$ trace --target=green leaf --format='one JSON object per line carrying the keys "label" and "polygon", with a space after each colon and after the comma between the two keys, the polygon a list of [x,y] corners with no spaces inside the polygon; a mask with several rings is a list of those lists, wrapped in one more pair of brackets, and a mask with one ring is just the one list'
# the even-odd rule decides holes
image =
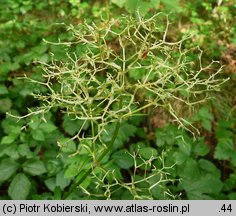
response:
{"label": "green leaf", "polygon": [[160,0],[150,0],[150,3],[153,8],[158,9],[159,9],[160,4]]}
{"label": "green leaf", "polygon": [[212,121],[214,118],[213,114],[210,112],[209,111],[208,107],[204,106],[203,107],[202,106],[198,112],[199,118],[202,120],[207,120]]}
{"label": "green leaf", "polygon": [[138,8],[140,0],[126,0],[125,6],[126,10],[127,10],[132,13],[134,13]]}
{"label": "green leaf", "polygon": [[8,90],[6,86],[2,84],[0,84],[0,95],[8,94]]}
{"label": "green leaf", "polygon": [[165,7],[166,10],[170,12],[172,11],[175,12],[179,11],[181,9],[180,5],[179,0],[170,0],[172,1],[168,0],[161,0],[161,3],[163,3]]}
{"label": "green leaf", "polygon": [[34,139],[38,141],[45,141],[45,136],[42,130],[34,130],[33,132],[32,130],[32,135],[33,139]]}
{"label": "green leaf", "polygon": [[63,137],[58,140],[58,144],[60,148],[60,150],[64,153],[74,153],[76,150],[76,146],[75,142],[68,138],[64,137]]}
{"label": "green leaf", "polygon": [[[236,192],[233,192],[229,194],[228,197],[229,200],[236,200]],[[235,43],[236,45],[236,41],[235,39]]]}
{"label": "green leaf", "polygon": [[4,136],[1,141],[1,144],[10,144],[14,142],[17,137],[17,135],[13,134],[9,134],[8,136]]}
{"label": "green leaf", "polygon": [[159,128],[158,128],[155,133],[156,140],[156,144],[159,148],[160,147],[165,145],[165,134],[163,130]]}
{"label": "green leaf", "polygon": [[210,148],[204,141],[204,139],[200,139],[200,140],[194,143],[194,147],[193,151],[196,155],[200,156],[204,156],[208,154],[210,150]]}
{"label": "green leaf", "polygon": [[235,173],[231,173],[228,179],[226,179],[226,181],[224,183],[224,190],[229,191],[233,190],[234,186],[235,188],[236,182],[236,174]]}
{"label": "green leaf", "polygon": [[188,197],[188,199],[204,199],[204,197],[206,197],[205,199],[209,199],[209,195],[207,198],[204,194],[211,195],[219,193],[221,190],[223,185],[219,178],[217,178],[214,176],[210,174],[209,174],[202,176],[197,179],[193,179],[187,178],[189,179],[183,179],[183,185],[185,190],[186,190]]}
{"label": "green leaf", "polygon": [[33,157],[34,156],[33,151],[32,153],[29,147],[29,145],[25,144],[21,144],[19,145],[18,146],[18,152],[22,157],[26,157],[28,159]]}
{"label": "green leaf", "polygon": [[41,44],[32,48],[32,51],[39,55],[39,56],[43,54],[47,51],[48,47],[47,47],[46,43],[42,43],[44,44]]}
{"label": "green leaf", "polygon": [[11,99],[7,98],[4,98],[0,99],[0,113],[4,113],[8,111],[9,111],[12,106],[12,102]]}
{"label": "green leaf", "polygon": [[[177,137],[180,137],[180,134],[182,137],[182,131],[177,128],[178,127],[171,125],[169,125],[164,128],[159,128],[157,129],[155,134],[156,138],[156,142],[157,146],[161,146],[166,144],[169,145],[174,145],[176,142]],[[181,143],[184,141],[180,142],[178,138],[178,142]]]}
{"label": "green leaf", "polygon": [[[128,141],[130,137],[134,135],[137,129],[135,126],[126,122],[122,122],[119,129],[117,137],[114,143],[114,148],[116,149],[121,147]],[[102,139],[104,143],[108,143],[111,139],[112,135],[114,132],[116,126],[114,123],[107,126],[106,127],[106,132],[103,132],[102,135]]]}
{"label": "green leaf", "polygon": [[49,54],[45,54],[40,56],[39,56],[37,60],[40,62],[46,63],[49,62],[50,58],[50,55]]}
{"label": "green leaf", "polygon": [[39,118],[35,117],[37,116],[32,116],[32,118],[29,124],[28,124],[31,129],[36,130],[37,130],[40,125],[40,121]]}
{"label": "green leaf", "polygon": [[39,160],[35,159],[30,160],[26,161],[23,165],[23,170],[33,176],[41,175],[42,174],[47,172],[47,171],[43,162]]}
{"label": "green leaf", "polygon": [[217,126],[216,133],[216,137],[218,140],[222,138],[224,139],[225,138],[232,138],[233,140],[234,134],[232,130],[234,127],[234,123],[231,121],[226,121],[220,120],[222,121],[219,121]]}
{"label": "green leaf", "polygon": [[[4,133],[9,134],[16,134],[15,132],[17,131],[17,134],[19,134],[21,133],[21,128],[23,124],[23,121],[19,122],[17,122],[17,119],[7,116],[1,123],[2,127],[3,127]],[[17,115],[19,114],[15,113],[13,114]]]}
{"label": "green leaf", "polygon": [[0,76],[6,76],[10,71],[15,70],[19,68],[19,64],[17,63],[7,62],[3,62],[5,63],[1,63],[0,66]]}
{"label": "green leaf", "polygon": [[62,190],[69,185],[71,181],[70,179],[65,177],[64,172],[65,171],[63,171],[59,172],[56,176],[56,186],[60,188]]}
{"label": "green leaf", "polygon": [[5,147],[5,154],[9,156],[10,158],[14,160],[18,160],[20,156],[17,150],[17,144],[13,144],[9,145],[6,149]]}
{"label": "green leaf", "polygon": [[50,191],[54,191],[56,187],[56,181],[55,177],[51,177],[53,178],[46,179],[44,182],[47,187]]}
{"label": "green leaf", "polygon": [[126,169],[128,169],[134,165],[134,160],[132,156],[125,150],[121,150],[116,152],[112,155],[112,157],[117,165],[121,168]]}
{"label": "green leaf", "polygon": [[184,163],[189,157],[190,156],[182,152],[176,152],[172,155],[175,157],[176,163],[177,164],[179,165]]}
{"label": "green leaf", "polygon": [[1,76],[6,75],[10,72],[10,68],[11,62],[3,62],[5,63],[1,63],[0,66],[0,74]]}
{"label": "green leaf", "polygon": [[187,155],[190,155],[191,153],[192,146],[193,142],[193,140],[187,136],[183,136],[182,138],[177,139],[177,143],[179,147],[180,151]]}
{"label": "green leaf", "polygon": [[8,125],[8,130],[4,130],[4,131],[9,133],[8,136],[4,136],[1,141],[1,144],[10,144],[14,142],[21,132],[21,128],[20,126],[16,126]]}
{"label": "green leaf", "polygon": [[219,140],[215,149],[214,157],[217,159],[222,160],[229,160],[233,155],[235,150],[234,147],[234,143],[232,139],[228,138],[223,138],[219,139]]}
{"label": "green leaf", "polygon": [[202,175],[204,171],[207,174],[211,173],[213,175],[217,178],[220,178],[221,177],[221,173],[220,172],[212,162],[205,159],[201,159],[198,161],[199,167],[201,170]]}
{"label": "green leaf", "polygon": [[129,77],[135,80],[141,80],[144,76],[145,78],[145,74],[147,73],[147,70],[142,68],[137,68],[139,69],[129,69],[128,71]]}
{"label": "green leaf", "polygon": [[230,129],[224,129],[219,127],[218,129],[217,127],[216,136],[216,137],[218,140],[226,138],[233,138],[234,134]]}
{"label": "green leaf", "polygon": [[207,120],[208,119],[204,119],[203,118],[202,123],[203,128],[210,132],[212,128],[211,121]]}
{"label": "green leaf", "polygon": [[231,156],[231,162],[234,167],[236,167],[236,152],[234,151]]}
{"label": "green leaf", "polygon": [[91,166],[92,161],[91,161],[90,157],[87,156],[89,155],[77,155],[72,157],[68,160],[68,164],[69,164],[65,172],[65,178],[69,178],[73,177],[77,175],[84,170],[89,170]]}
{"label": "green leaf", "polygon": [[19,166],[20,165],[16,162],[8,158],[9,159],[5,159],[1,161],[0,166],[0,182],[3,182],[10,178],[17,170]]}
{"label": "green leaf", "polygon": [[10,184],[10,185],[8,189],[8,195],[12,198],[10,199],[17,200],[24,200],[28,197],[31,187],[31,183],[28,178],[24,173],[18,173],[14,178]]}
{"label": "green leaf", "polygon": [[179,175],[184,179],[190,178],[193,179],[198,179],[200,174],[200,171],[197,161],[193,160],[195,159],[189,158],[181,167],[180,165],[181,169],[178,170]]}
{"label": "green leaf", "polygon": [[82,127],[85,131],[87,129],[89,125],[87,121],[86,123],[83,121],[78,119],[74,119],[76,118],[70,115],[65,115],[63,118],[63,127],[68,134],[72,136],[75,135]]}
{"label": "green leaf", "polygon": [[41,123],[39,127],[43,132],[47,133],[51,133],[58,128],[52,123],[50,122],[43,122],[45,123]]}
{"label": "green leaf", "polygon": [[156,149],[151,147],[143,147],[145,148],[141,148],[139,151],[139,152],[142,157],[143,158],[148,160],[149,159],[152,157],[154,157],[158,155],[158,153]]}
{"label": "green leaf", "polygon": [[188,199],[211,199],[222,190],[223,184],[220,179],[220,171],[216,168],[214,164],[204,159],[199,160],[198,162],[192,159],[189,159],[184,165],[182,169],[180,168],[178,172],[180,173],[180,178],[181,176],[182,180],[179,186],[183,187],[187,194]]}
{"label": "green leaf", "polygon": [[147,14],[150,8],[151,7],[150,2],[140,1],[138,5],[138,8],[136,9],[139,9],[141,15],[144,16]]}
{"label": "green leaf", "polygon": [[121,8],[125,5],[126,0],[111,0],[111,2]]}

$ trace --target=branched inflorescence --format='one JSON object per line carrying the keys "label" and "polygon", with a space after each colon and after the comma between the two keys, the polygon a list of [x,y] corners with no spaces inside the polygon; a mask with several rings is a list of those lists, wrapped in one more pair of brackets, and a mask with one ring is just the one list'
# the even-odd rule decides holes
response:
{"label": "branched inflorescence", "polygon": [[[159,23],[163,21],[163,14],[157,14],[149,19],[143,19],[140,15],[135,19],[131,17],[124,17],[99,24],[99,25],[86,23],[76,28],[70,25],[69,30],[74,32],[75,42],[63,43],[69,46],[81,45],[85,51],[78,55],[76,53],[70,54],[67,62],[53,62],[49,65],[44,63],[45,78],[45,82],[41,83],[47,87],[49,91],[47,95],[34,95],[37,99],[45,101],[44,106],[39,109],[36,113],[44,112],[54,107],[58,107],[68,114],[73,114],[76,118],[92,124],[96,131],[91,137],[94,141],[97,139],[101,140],[100,134],[104,131],[107,124],[125,119],[138,113],[148,107],[162,107],[169,111],[184,128],[185,126],[184,121],[177,114],[173,105],[173,100],[178,101],[189,106],[204,101],[208,97],[206,92],[219,89],[219,86],[226,80],[216,79],[217,74],[221,71],[222,67],[219,65],[217,71],[208,76],[207,73],[214,65],[219,63],[214,61],[210,64],[206,66],[202,66],[201,59],[202,51],[198,48],[186,51],[183,47],[186,38],[176,42],[171,42],[167,39],[169,24],[168,20],[165,16],[167,22],[165,30],[161,28]],[[194,61],[189,59],[190,53],[197,51],[199,52],[198,59]],[[85,138],[81,136],[81,128],[76,136],[77,139]]]}
{"label": "branched inflorescence", "polygon": [[[173,102],[177,101],[190,107],[195,104],[205,101],[209,97],[208,92],[219,90],[220,85],[226,81],[216,78],[223,68],[216,60],[204,67],[202,63],[202,52],[199,48],[185,49],[184,44],[188,37],[178,41],[172,41],[168,37],[169,22],[167,17],[161,13],[144,20],[137,12],[137,17],[122,17],[97,24],[82,24],[77,27],[71,26],[67,28],[74,33],[74,42],[60,42],[56,45],[65,45],[74,50],[78,48],[79,51],[69,52],[67,60],[59,62],[54,60],[49,64],[43,63],[44,75],[44,82],[32,80],[30,81],[47,86],[48,94],[34,94],[35,97],[42,101],[44,105],[35,111],[31,111],[28,115],[44,113],[53,108],[57,107],[63,112],[83,122],[77,133],[72,139],[82,140],[87,139],[95,143],[100,143],[105,150],[97,156],[93,144],[93,164],[81,179],[74,183],[66,197],[95,169],[112,148],[118,132],[120,122],[135,115],[140,115],[144,109],[161,107],[165,109],[176,119],[180,126],[188,128],[188,122],[178,115]],[[103,137],[107,127],[111,124],[115,125],[114,134],[107,134],[111,138],[110,142],[104,142]],[[84,134],[83,128],[85,124],[90,125],[91,133]],[[129,184],[123,184],[118,181],[115,185],[132,188]],[[144,182],[150,177],[145,177]],[[166,23],[164,29],[162,23]]]}

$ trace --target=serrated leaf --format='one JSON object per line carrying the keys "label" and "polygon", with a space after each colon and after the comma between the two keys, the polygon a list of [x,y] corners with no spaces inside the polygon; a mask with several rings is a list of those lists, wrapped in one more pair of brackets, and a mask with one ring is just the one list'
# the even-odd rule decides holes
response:
{"label": "serrated leaf", "polygon": [[111,0],[111,2],[121,8],[125,5],[126,0]]}
{"label": "serrated leaf", "polygon": [[7,75],[10,71],[10,66],[11,62],[3,62],[5,63],[1,63],[0,66],[0,71],[1,77],[3,75]]}
{"label": "serrated leaf", "polygon": [[[236,200],[236,192],[233,192],[228,195],[228,200]],[[235,39],[235,43],[236,45],[236,41]]]}
{"label": "serrated leaf", "polygon": [[126,10],[127,10],[132,13],[136,11],[138,7],[139,0],[126,0],[125,5]]}
{"label": "serrated leaf", "polygon": [[140,68],[138,69],[131,69],[128,71],[129,77],[135,80],[140,80],[144,77],[147,72],[146,69]]}
{"label": "serrated leaf", "polygon": [[232,139],[228,138],[224,138],[223,140],[223,138],[219,140],[217,145],[215,149],[215,152],[214,157],[217,159],[223,160],[227,160],[231,158],[231,157],[234,152],[234,143]]}
{"label": "serrated leaf", "polygon": [[65,171],[63,171],[59,172],[56,176],[56,186],[59,186],[61,190],[62,190],[69,185],[71,181],[70,179],[65,177],[64,172]]}
{"label": "serrated leaf", "polygon": [[21,144],[19,145],[18,146],[18,153],[22,156],[27,158],[28,159],[33,157],[34,156],[33,151],[32,153],[28,145],[26,144]]}
{"label": "serrated leaf", "polygon": [[88,122],[85,122],[81,120],[77,119],[74,118],[74,117],[67,115],[66,114],[63,118],[63,127],[66,132],[70,135],[72,136],[76,134],[80,130],[83,128],[85,130],[87,129],[89,125]]}
{"label": "serrated leaf", "polygon": [[205,120],[203,119],[213,120],[214,118],[212,114],[213,113],[210,113],[208,108],[204,106],[205,107],[201,107],[200,111],[199,109],[199,114],[203,120]]}
{"label": "serrated leaf", "polygon": [[160,147],[165,145],[165,135],[163,131],[163,130],[158,128],[155,133],[156,140],[156,144],[159,148]]}
{"label": "serrated leaf", "polygon": [[26,161],[23,165],[23,170],[33,176],[41,175],[42,174],[47,172],[47,171],[43,162],[39,160],[35,159],[30,160]]}
{"label": "serrated leaf", "polygon": [[156,9],[159,9],[160,4],[160,0],[150,0],[150,3],[152,6],[153,7]]}
{"label": "serrated leaf", "polygon": [[5,85],[0,84],[0,95],[8,94],[8,90]]}
{"label": "serrated leaf", "polygon": [[143,147],[145,148],[141,148],[139,151],[139,153],[142,157],[143,158],[148,160],[149,159],[152,157],[158,156],[157,155],[158,153],[156,149],[151,147]]}
{"label": "serrated leaf", "polygon": [[76,176],[77,175],[79,171],[78,170],[78,165],[75,163],[71,163],[73,164],[70,164],[67,168],[65,172],[65,176],[66,178],[70,178]]}
{"label": "serrated leaf", "polygon": [[[120,126],[117,137],[114,143],[114,146],[112,146],[116,149],[121,147],[125,144],[124,143],[128,141],[130,137],[132,137],[135,133],[137,129],[135,126],[126,122],[123,122]],[[111,124],[107,126],[106,127],[106,131],[102,133],[102,138],[104,143],[108,143],[110,141],[115,129],[116,125],[115,124]]]}
{"label": "serrated leaf", "polygon": [[30,191],[31,185],[31,183],[28,178],[24,173],[20,173],[16,175],[10,184],[10,185],[8,189],[8,195],[12,198],[10,199],[17,200],[25,200],[28,196]]}
{"label": "serrated leaf", "polygon": [[180,151],[187,155],[190,155],[192,147],[193,140],[190,140],[192,139],[186,136],[182,138],[179,138],[177,141],[177,143],[179,147]]}
{"label": "serrated leaf", "polygon": [[11,134],[7,136],[4,136],[1,141],[1,144],[10,144],[14,142],[17,136],[12,134]]}
{"label": "serrated leaf", "polygon": [[202,175],[204,171],[207,174],[211,173],[211,174],[217,178],[220,178],[220,174],[221,176],[220,172],[212,162],[205,159],[201,159],[198,161],[199,167],[201,170]]}
{"label": "serrated leaf", "polygon": [[45,137],[44,133],[40,130],[34,130],[33,132],[32,130],[32,135],[33,139],[37,140],[38,141],[45,141]]}
{"label": "serrated leaf", "polygon": [[1,99],[0,100],[0,113],[4,113],[8,111],[9,111],[12,106],[12,101],[8,98],[3,98]]}
{"label": "serrated leaf", "polygon": [[132,156],[125,150],[121,150],[116,152],[112,155],[112,157],[117,165],[121,168],[126,169],[128,169],[134,165],[134,160]]}
{"label": "serrated leaf", "polygon": [[84,170],[86,170],[90,169],[92,161],[90,160],[92,159],[87,156],[89,155],[81,155],[72,157],[68,160],[68,164],[69,164],[65,172],[65,176],[66,178],[70,178],[75,176],[77,175]]}
{"label": "serrated leaf", "polygon": [[171,11],[179,11],[181,9],[180,5],[179,0],[170,0],[172,1],[168,0],[161,0],[161,3],[163,3],[165,7],[166,10]]}
{"label": "serrated leaf", "polygon": [[17,150],[17,145],[15,144],[10,144],[12,145],[8,146],[9,147],[4,150],[6,150],[5,153],[7,155],[12,159],[14,160],[18,160],[20,156]]}
{"label": "serrated leaf", "polygon": [[32,51],[40,55],[44,54],[47,50],[48,48],[46,44],[47,43],[42,43],[44,44],[41,44],[32,48]]}
{"label": "serrated leaf", "polygon": [[[1,124],[4,130],[4,133],[9,134],[11,134],[15,129],[18,130],[17,128],[19,127],[20,129],[23,123],[24,123],[23,121],[19,122],[17,122],[17,120],[11,117],[7,117],[3,120],[2,120]],[[18,113],[15,113],[15,115],[18,115]]]}
{"label": "serrated leaf", "polygon": [[46,179],[44,182],[47,187],[50,191],[54,191],[54,190],[56,187],[56,178],[54,177],[52,178]]}
{"label": "serrated leaf", "polygon": [[182,152],[176,152],[172,155],[175,157],[176,163],[177,164],[179,165],[184,163],[189,157],[188,155]]}
{"label": "serrated leaf", "polygon": [[68,138],[62,137],[64,138],[62,138],[58,140],[58,144],[60,148],[61,151],[65,153],[74,153],[76,150],[76,146],[75,142]]}
{"label": "serrated leaf", "polygon": [[198,165],[197,161],[193,160],[195,159],[189,158],[181,167],[180,165],[181,169],[178,170],[179,175],[184,179],[187,178],[194,179],[198,179],[200,174],[199,166]]}
{"label": "serrated leaf", "polygon": [[139,9],[141,15],[143,16],[147,14],[150,8],[151,7],[150,2],[140,1],[138,5],[138,8],[136,9]]}
{"label": "serrated leaf", "polygon": [[45,122],[41,124],[40,124],[39,128],[44,132],[47,133],[51,133],[58,128],[52,123],[50,122]]}
{"label": "serrated leaf", "polygon": [[19,166],[20,165],[16,162],[10,159],[5,159],[1,161],[0,166],[0,182],[3,182],[10,178],[17,170]]}
{"label": "serrated leaf", "polygon": [[204,156],[208,154],[210,150],[210,147],[207,145],[206,144],[203,139],[200,140],[194,143],[194,148],[193,150],[195,154],[200,156]]}
{"label": "serrated leaf", "polygon": [[211,121],[207,120],[208,119],[204,119],[203,118],[202,123],[203,128],[210,132],[212,128]]}
{"label": "serrated leaf", "polygon": [[[217,178],[214,176],[210,174],[206,174],[208,175],[201,176],[197,179],[190,179],[192,178],[183,179],[182,184],[183,182],[183,186],[187,193],[189,199],[199,199],[201,196],[204,200],[204,195],[206,194],[211,195],[216,194],[220,192],[223,186],[223,185],[219,178]],[[212,186],[213,184],[214,186],[214,187]]]}
{"label": "serrated leaf", "polygon": [[231,156],[231,162],[234,167],[236,166],[236,152],[234,151]]}
{"label": "serrated leaf", "polygon": [[19,64],[18,63],[8,62],[3,62],[5,63],[1,63],[0,66],[0,75],[3,76],[8,74],[11,70],[15,70],[19,68]]}

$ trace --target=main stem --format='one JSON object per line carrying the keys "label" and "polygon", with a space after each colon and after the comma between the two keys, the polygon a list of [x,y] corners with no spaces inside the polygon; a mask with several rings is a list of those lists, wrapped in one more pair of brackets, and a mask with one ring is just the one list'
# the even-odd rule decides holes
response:
{"label": "main stem", "polygon": [[120,126],[120,121],[118,118],[116,125],[115,130],[113,134],[112,138],[107,145],[107,149],[105,150],[104,151],[98,159],[89,170],[88,169],[80,179],[79,181],[76,181],[76,178],[69,189],[69,191],[65,193],[63,197],[61,198],[65,199],[68,198],[71,194],[87,177],[93,170],[102,160],[111,150],[118,134]]}

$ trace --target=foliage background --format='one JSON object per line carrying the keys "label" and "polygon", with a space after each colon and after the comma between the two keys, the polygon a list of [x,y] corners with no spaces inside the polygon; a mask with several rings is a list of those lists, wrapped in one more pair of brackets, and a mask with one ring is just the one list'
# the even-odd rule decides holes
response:
{"label": "foliage background", "polygon": [[[69,156],[76,151],[77,142],[69,139],[76,134],[76,129],[81,122],[67,116],[57,110],[53,109],[44,116],[45,121],[39,116],[33,116],[19,121],[5,114],[8,112],[22,116],[41,105],[41,102],[32,97],[32,93],[46,93],[47,89],[43,86],[21,79],[25,74],[32,79],[42,80],[42,70],[36,62],[51,63],[51,52],[56,60],[66,60],[67,47],[44,42],[73,41],[72,33],[66,29],[69,24],[77,25],[85,20],[97,23],[101,18],[106,19],[118,17],[122,14],[135,14],[138,8],[142,8],[141,12],[144,17],[159,12],[168,13],[172,27],[168,36],[170,40],[175,41],[189,34],[193,35],[186,47],[193,45],[199,46],[204,52],[202,61],[207,64],[213,59],[221,62],[224,66],[222,77],[231,79],[222,87],[220,92],[214,94],[215,99],[196,108],[191,117],[191,121],[200,131],[195,140],[187,131],[180,130],[168,114],[161,110],[157,110],[150,118],[135,118],[124,123],[121,127],[117,140],[121,147],[110,154],[105,163],[105,169],[117,171],[103,180],[94,174],[92,178],[86,180],[80,189],[74,191],[69,198],[74,199],[230,199],[236,199],[236,168],[235,118],[236,98],[235,82],[236,62],[236,4],[234,0],[213,1],[143,0],[102,1],[56,0],[41,1],[21,0],[2,0],[0,10],[0,49],[1,53],[0,62],[0,114],[1,120],[0,141],[0,199],[61,199],[71,186],[73,179],[77,177],[78,167],[84,166],[89,158],[86,151],[81,155]],[[136,191],[128,183],[137,170],[135,185]],[[135,150],[139,146],[141,157],[130,154]],[[113,185],[113,179],[123,180]],[[164,163],[162,170],[154,169]],[[184,116],[184,109],[180,106],[179,110]],[[154,171],[159,173],[151,178]],[[140,161],[138,165],[134,165],[134,161]],[[63,143],[69,143],[63,147]],[[184,137],[184,141],[180,137]]]}

